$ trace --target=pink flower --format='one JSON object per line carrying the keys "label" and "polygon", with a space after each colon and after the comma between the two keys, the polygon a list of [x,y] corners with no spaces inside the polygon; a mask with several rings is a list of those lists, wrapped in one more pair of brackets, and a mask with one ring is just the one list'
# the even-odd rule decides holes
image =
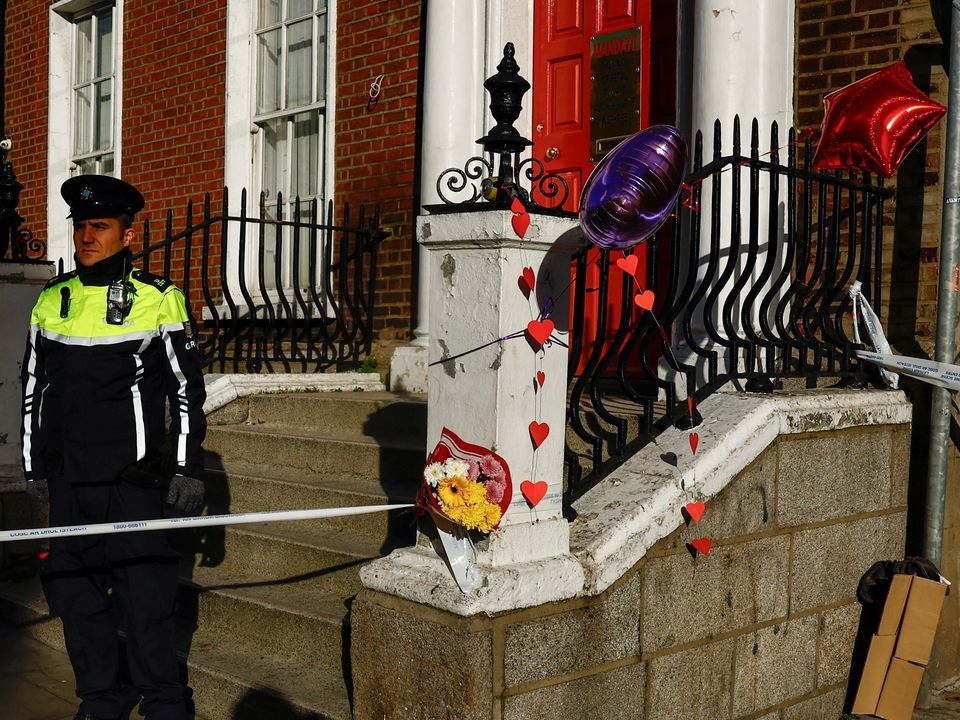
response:
{"label": "pink flower", "polygon": [[476,461],[472,460],[467,460],[468,468],[468,472],[467,476],[470,481],[477,481],[479,477],[480,473],[480,466]]}
{"label": "pink flower", "polygon": [[481,458],[480,463],[480,470],[483,475],[491,479],[498,479],[502,480],[505,476],[504,470],[498,461],[491,455],[486,455]]}
{"label": "pink flower", "polygon": [[495,504],[499,504],[503,498],[505,487],[505,482],[503,477],[491,479],[485,483],[486,495],[485,497],[487,501]]}

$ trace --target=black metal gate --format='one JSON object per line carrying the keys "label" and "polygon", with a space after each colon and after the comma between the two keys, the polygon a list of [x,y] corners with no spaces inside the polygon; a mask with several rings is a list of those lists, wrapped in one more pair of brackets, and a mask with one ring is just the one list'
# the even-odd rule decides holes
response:
{"label": "black metal gate", "polygon": [[[730,381],[741,381],[747,390],[768,391],[782,378],[804,378],[811,387],[821,377],[833,377],[844,383],[864,384],[868,371],[854,354],[848,287],[855,279],[879,315],[881,304],[883,201],[893,193],[868,176],[813,172],[811,141],[791,131],[781,149],[776,122],[771,127],[770,150],[760,154],[758,123],[753,121],[748,155],[742,154],[739,117],[733,123],[732,152],[723,153],[720,122],[715,122],[709,158],[704,162],[703,136],[698,132],[693,151],[693,170],[670,224],[637,252],[648,252],[648,276],[640,283],[656,292],[654,312],[665,330],[662,334],[651,316],[634,307],[635,288],[625,282],[618,298],[611,295],[609,272],[611,251],[588,248],[576,255],[570,369],[583,368],[579,377],[571,377],[566,455],[568,476],[567,500],[574,498],[672,424],[691,423],[688,396],[699,402]],[[590,357],[584,357],[584,311],[587,295],[596,293],[596,338],[612,337],[611,342],[594,342]],[[586,288],[586,268],[596,262],[600,270],[598,286]],[[608,306],[619,305],[621,322],[613,329]],[[710,214],[706,217],[700,206],[709,196]],[[767,236],[759,236],[765,215]]]}

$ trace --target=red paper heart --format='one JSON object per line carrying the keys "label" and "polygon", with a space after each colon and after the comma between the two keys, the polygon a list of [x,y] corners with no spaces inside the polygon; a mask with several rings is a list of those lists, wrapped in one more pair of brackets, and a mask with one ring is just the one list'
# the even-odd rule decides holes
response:
{"label": "red paper heart", "polygon": [[700,435],[696,432],[691,432],[689,435],[689,443],[693,454],[696,454],[699,443]]}
{"label": "red paper heart", "polygon": [[523,239],[530,224],[530,217],[527,212],[514,214],[512,218],[512,225],[515,232],[519,238]]}
{"label": "red paper heart", "polygon": [[652,311],[655,299],[654,291],[648,290],[636,294],[635,299],[635,303],[644,310]]}
{"label": "red paper heart", "polygon": [[527,501],[531,507],[535,507],[544,497],[548,488],[548,484],[544,481],[533,482],[528,480],[521,482],[520,487],[521,493]]}
{"label": "red paper heart", "polygon": [[539,423],[535,421],[532,421],[529,426],[529,432],[535,448],[537,448],[542,444],[549,434],[549,425],[546,423]]}
{"label": "red paper heart", "polygon": [[695,522],[699,522],[706,510],[705,503],[701,501],[696,501],[698,502],[689,503],[684,506],[684,508],[691,519]]}
{"label": "red paper heart", "polygon": [[556,326],[551,319],[546,319],[541,321],[533,320],[528,323],[526,331],[528,335],[538,346],[542,346],[551,335]]}
{"label": "red paper heart", "polygon": [[537,371],[536,375],[536,379],[540,387],[543,387],[545,380],[545,373],[542,371]]}
{"label": "red paper heart", "polygon": [[697,552],[703,555],[708,555],[712,548],[712,539],[708,537],[691,540],[690,544]]}
{"label": "red paper heart", "polygon": [[529,290],[533,290],[535,287],[535,273],[531,267],[524,267],[522,271],[522,279],[524,283]]}
{"label": "red paper heart", "polygon": [[623,272],[635,277],[637,271],[639,260],[637,255],[632,255],[617,259],[616,264]]}
{"label": "red paper heart", "polygon": [[519,197],[514,196],[513,200],[511,204],[511,211],[514,213],[525,213],[526,209]]}

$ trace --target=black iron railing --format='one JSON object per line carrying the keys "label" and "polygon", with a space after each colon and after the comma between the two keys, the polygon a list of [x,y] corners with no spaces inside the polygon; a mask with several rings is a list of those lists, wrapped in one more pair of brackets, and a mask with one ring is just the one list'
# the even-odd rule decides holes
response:
{"label": "black iron railing", "polygon": [[193,202],[186,207],[181,230],[174,231],[174,213],[168,210],[162,240],[155,242],[149,221],[143,225],[143,249],[134,255],[140,268],[168,277],[184,291],[190,308],[190,320],[207,372],[309,371],[344,370],[357,367],[370,354],[374,327],[376,262],[379,244],[387,235],[379,227],[379,212],[353,214],[346,204],[336,219],[332,202],[277,199],[269,205],[262,194],[256,207],[248,207],[246,191],[242,191],[238,208],[232,207],[226,188],[215,212],[210,194],[205,196],[197,218]]}
{"label": "black iron railing", "polygon": [[[567,445],[567,500],[573,499],[672,424],[688,425],[700,422],[695,404],[733,380],[749,391],[769,391],[783,378],[804,378],[810,387],[825,376],[850,384],[865,384],[868,371],[855,356],[848,289],[853,280],[861,282],[863,294],[880,313],[881,299],[883,200],[893,194],[877,178],[812,171],[810,138],[800,140],[791,128],[782,148],[776,123],[771,126],[770,149],[760,153],[758,123],[753,121],[748,155],[741,152],[740,123],[734,120],[731,153],[722,151],[720,122],[715,123],[709,156],[705,161],[702,135],[698,132],[693,150],[693,169],[670,222],[650,241],[634,250],[646,264],[646,272],[634,285],[613,263],[622,253],[588,248],[575,255]],[[655,318],[634,305],[637,284],[656,293]]]}

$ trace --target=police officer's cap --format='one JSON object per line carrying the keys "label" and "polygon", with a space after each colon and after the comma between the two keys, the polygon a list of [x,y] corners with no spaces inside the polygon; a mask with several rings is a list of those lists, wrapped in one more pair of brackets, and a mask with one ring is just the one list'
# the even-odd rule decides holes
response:
{"label": "police officer's cap", "polygon": [[61,187],[61,195],[71,209],[68,217],[78,220],[97,218],[114,218],[125,214],[131,216],[143,209],[145,202],[143,196],[136,188],[121,179],[102,175],[80,175],[69,178]]}

